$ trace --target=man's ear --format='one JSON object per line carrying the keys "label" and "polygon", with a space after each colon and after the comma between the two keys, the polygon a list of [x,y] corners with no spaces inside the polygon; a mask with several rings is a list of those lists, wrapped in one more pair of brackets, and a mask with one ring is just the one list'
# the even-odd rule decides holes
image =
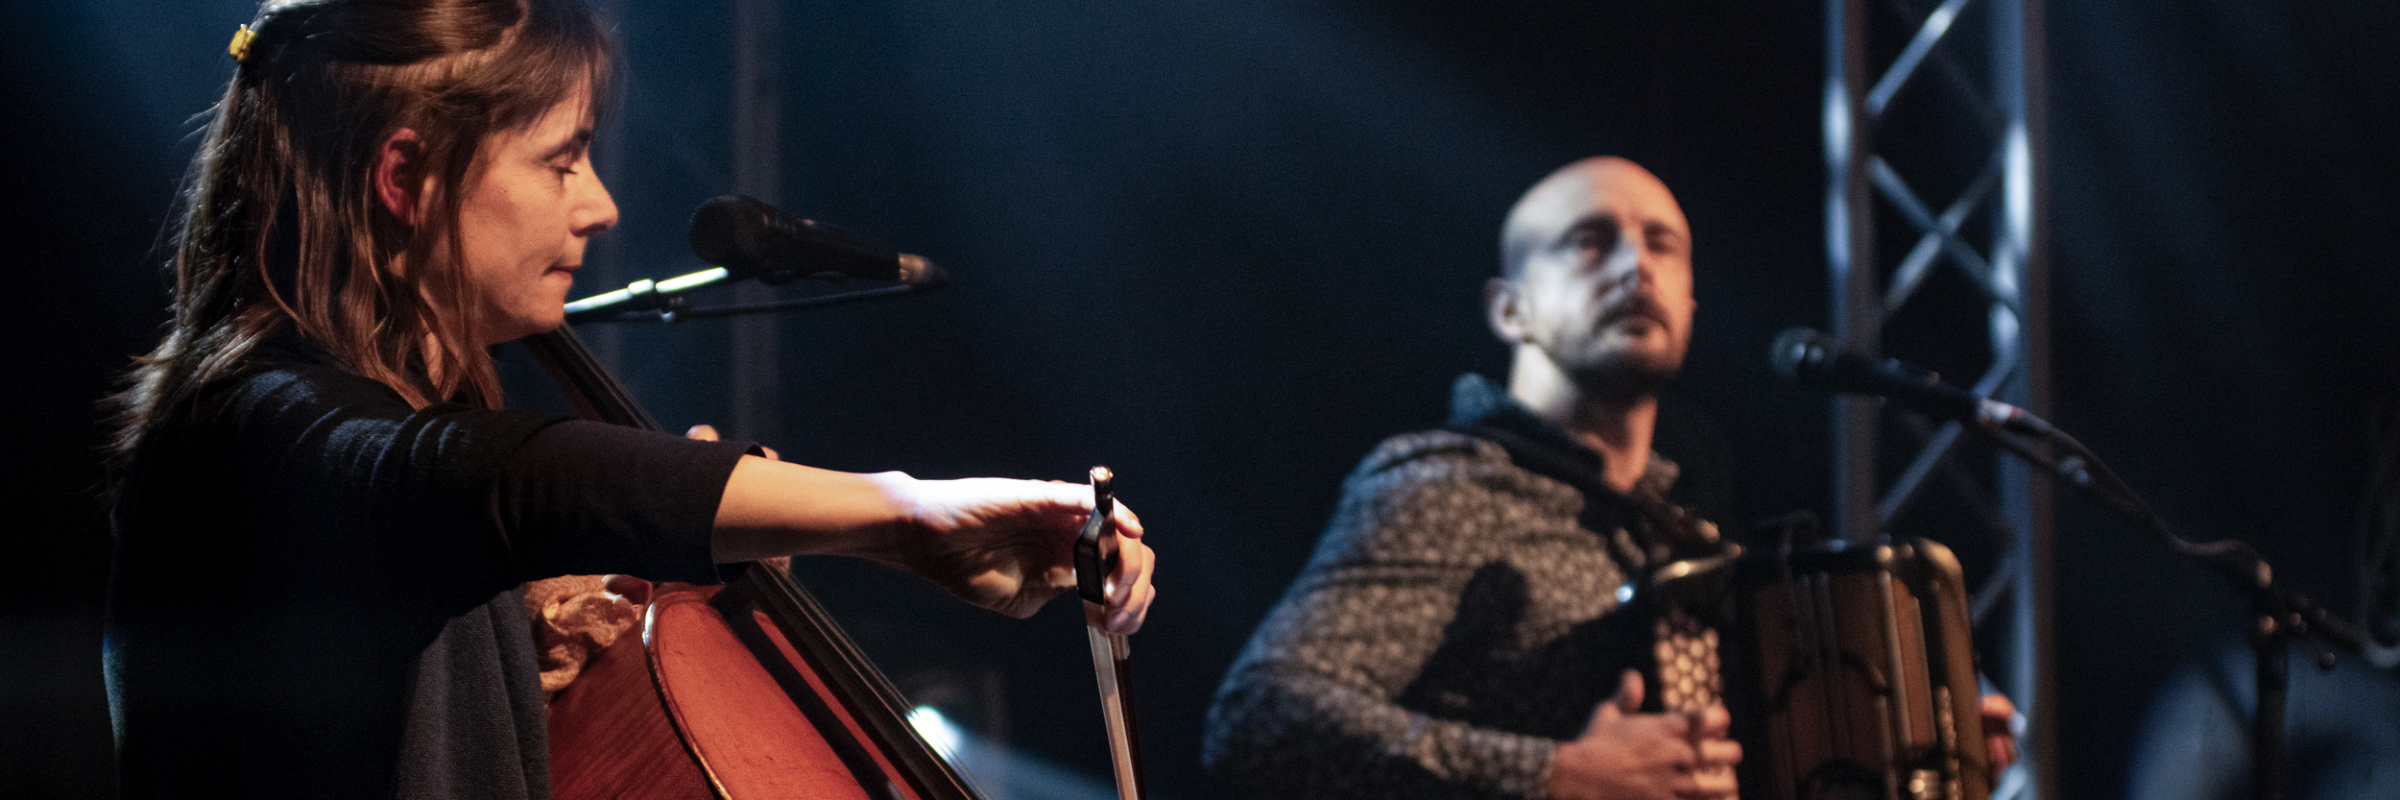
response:
{"label": "man's ear", "polygon": [[400,128],[389,135],[375,148],[372,178],[374,196],[387,212],[403,223],[413,227],[419,223],[430,177],[425,174],[425,148],[421,137],[414,129]]}
{"label": "man's ear", "polygon": [[1498,338],[1511,345],[1522,343],[1525,331],[1522,306],[1523,294],[1516,283],[1506,278],[1495,277],[1487,280],[1485,287],[1485,308],[1489,325]]}

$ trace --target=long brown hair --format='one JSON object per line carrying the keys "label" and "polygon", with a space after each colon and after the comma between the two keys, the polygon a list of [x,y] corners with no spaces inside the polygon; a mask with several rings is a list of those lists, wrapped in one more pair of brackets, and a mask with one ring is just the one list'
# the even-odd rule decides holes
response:
{"label": "long brown hair", "polygon": [[[389,385],[417,408],[448,399],[497,408],[501,394],[489,354],[474,337],[480,305],[466,274],[458,228],[464,195],[483,167],[477,156],[488,137],[528,125],[581,86],[590,85],[595,116],[608,96],[614,68],[606,35],[584,0],[268,0],[250,27],[255,36],[221,99],[207,116],[207,131],[186,177],[173,242],[174,316],[159,347],[138,360],[125,389],[111,400],[120,426],[112,448],[126,456],[152,427],[181,408],[202,385],[231,372],[258,343],[291,329],[358,374]],[[434,190],[417,225],[406,224],[384,209],[372,193],[376,150],[402,128],[416,130]]]}

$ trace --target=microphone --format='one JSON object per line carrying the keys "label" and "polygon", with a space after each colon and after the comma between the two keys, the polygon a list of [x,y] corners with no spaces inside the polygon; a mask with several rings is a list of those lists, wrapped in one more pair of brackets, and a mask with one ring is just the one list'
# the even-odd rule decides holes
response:
{"label": "microphone", "polygon": [[892,281],[911,286],[928,288],[946,283],[946,272],[922,256],[891,251],[867,245],[831,225],[792,216],[755,198],[729,195],[716,197],[702,204],[693,214],[688,237],[695,256],[728,270],[730,279],[756,278],[778,284],[798,277],[854,278]]}
{"label": "microphone", "polygon": [[1832,391],[1886,397],[1930,416],[1995,429],[2048,437],[2054,432],[2048,423],[2021,408],[1989,399],[1941,381],[1935,373],[1892,359],[1877,359],[1844,350],[1834,338],[1805,327],[1793,327],[1779,334],[1769,351],[1774,372],[1802,384]]}

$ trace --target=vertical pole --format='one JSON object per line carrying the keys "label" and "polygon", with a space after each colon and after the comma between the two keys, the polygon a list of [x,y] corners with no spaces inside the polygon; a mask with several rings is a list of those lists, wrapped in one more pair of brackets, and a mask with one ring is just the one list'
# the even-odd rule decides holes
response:
{"label": "vertical pole", "polygon": [[[1998,0],[1992,3],[1995,98],[2006,120],[2002,204],[1993,250],[1995,278],[2003,295],[2016,299],[2023,318],[1997,304],[1991,311],[1995,353],[2004,346],[2018,349],[2017,373],[2002,396],[2038,415],[2050,415],[2046,187],[2046,101],[2041,0]],[[2001,453],[1998,474],[2001,510],[2015,530],[2014,555],[2019,565],[2013,588],[2009,638],[2009,693],[2021,704],[2030,724],[2022,749],[2033,798],[2056,797],[2058,730],[2052,668],[2055,485],[2032,474],[2029,466]]]}
{"label": "vertical pole", "polygon": [[[733,133],[733,191],[774,204],[780,203],[780,120],[779,85],[783,32],[778,4],[769,0],[734,0]],[[775,441],[779,432],[779,332],[776,314],[737,315],[731,323],[729,394],[732,400],[732,436],[757,441]],[[754,282],[744,282],[736,288],[736,303],[762,302],[772,298],[772,289]]]}
{"label": "vertical pole", "polygon": [[[1867,87],[1865,0],[1828,0],[1823,118],[1827,164],[1826,217],[1833,334],[1857,351],[1872,354],[1878,351],[1881,311],[1873,249],[1873,213],[1869,167],[1874,124],[1862,105]],[[1879,531],[1876,458],[1877,407],[1870,398],[1838,394],[1833,401],[1834,527],[1840,537],[1855,542],[1869,542]]]}

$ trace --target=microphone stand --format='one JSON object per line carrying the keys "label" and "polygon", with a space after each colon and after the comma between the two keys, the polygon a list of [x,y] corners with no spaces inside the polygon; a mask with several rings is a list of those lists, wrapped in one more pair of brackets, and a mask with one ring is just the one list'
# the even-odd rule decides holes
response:
{"label": "microphone stand", "polygon": [[[2066,453],[2054,459],[2029,443],[1988,425],[1973,426],[1994,442],[2029,464],[2044,468],[2066,483],[2085,489],[2110,510],[2135,523],[2173,551],[2219,574],[2251,598],[2249,640],[2255,658],[2256,706],[2250,733],[2253,795],[2260,800],[2284,800],[2284,729],[2289,680],[2288,656],[2292,640],[2313,635],[2354,655],[2362,653],[2364,637],[2358,628],[2299,591],[2276,583],[2272,568],[2250,544],[2233,538],[2200,543],[2183,539],[2090,449],[2066,433],[2042,424],[2037,427],[2045,441]],[[2326,671],[2335,665],[2336,653],[2321,648],[2316,663]]]}
{"label": "microphone stand", "polygon": [[722,266],[662,280],[638,280],[621,289],[566,303],[566,323],[601,322],[675,322],[685,319],[775,312],[925,292],[947,284],[938,271],[933,279],[765,302],[692,308],[688,294],[702,288],[753,277],[774,286],[801,277],[819,278],[839,284],[849,277],[835,271],[802,276],[785,271],[756,275],[737,275]]}

